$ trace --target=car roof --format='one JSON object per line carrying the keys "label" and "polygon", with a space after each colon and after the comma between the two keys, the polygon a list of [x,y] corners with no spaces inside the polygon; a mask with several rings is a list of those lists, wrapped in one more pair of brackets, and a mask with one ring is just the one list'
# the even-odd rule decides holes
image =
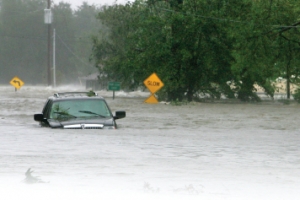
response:
{"label": "car roof", "polygon": [[51,96],[48,98],[54,100],[58,100],[75,99],[86,99],[95,98],[104,100],[104,98],[100,96],[98,96],[98,94],[92,91],[88,92],[70,92],[56,93],[52,96]]}

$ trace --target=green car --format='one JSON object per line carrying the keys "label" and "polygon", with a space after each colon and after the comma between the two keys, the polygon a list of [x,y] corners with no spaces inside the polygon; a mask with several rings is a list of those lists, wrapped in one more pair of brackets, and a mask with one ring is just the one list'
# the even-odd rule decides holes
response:
{"label": "green car", "polygon": [[116,111],[115,115],[113,115],[107,103],[104,98],[99,96],[94,92],[68,92],[66,93],[57,93],[50,97],[48,99],[41,113],[37,114],[34,114],[34,120],[40,122],[40,126],[47,126],[52,128],[75,129],[117,129],[117,125],[116,120],[126,117],[126,111]]}

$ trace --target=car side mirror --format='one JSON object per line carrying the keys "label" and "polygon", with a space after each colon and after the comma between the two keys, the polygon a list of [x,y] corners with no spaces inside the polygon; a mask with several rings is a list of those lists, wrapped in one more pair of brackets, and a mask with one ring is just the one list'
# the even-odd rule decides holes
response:
{"label": "car side mirror", "polygon": [[39,122],[43,121],[44,117],[43,114],[34,114],[34,119],[35,121],[39,121]]}
{"label": "car side mirror", "polygon": [[114,118],[115,119],[119,119],[127,117],[126,116],[126,112],[124,111],[116,111]]}

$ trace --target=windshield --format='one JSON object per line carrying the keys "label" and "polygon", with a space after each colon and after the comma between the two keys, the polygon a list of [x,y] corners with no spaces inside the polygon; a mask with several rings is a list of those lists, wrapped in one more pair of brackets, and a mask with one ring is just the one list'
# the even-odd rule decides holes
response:
{"label": "windshield", "polygon": [[111,117],[111,113],[104,100],[98,99],[73,99],[71,100],[67,100],[55,102],[53,104],[50,113],[50,118],[53,119],[75,118],[81,118],[100,117],[102,118]]}

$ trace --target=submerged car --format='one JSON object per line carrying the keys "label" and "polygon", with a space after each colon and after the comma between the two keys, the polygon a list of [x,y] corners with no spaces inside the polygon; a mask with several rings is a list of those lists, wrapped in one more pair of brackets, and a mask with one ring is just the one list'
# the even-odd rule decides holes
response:
{"label": "submerged car", "polygon": [[37,114],[34,114],[34,120],[40,122],[40,126],[47,126],[52,128],[75,129],[116,129],[117,125],[116,120],[126,117],[126,111],[116,111],[115,115],[113,115],[107,103],[104,98],[99,96],[94,92],[67,92],[65,93],[57,93],[50,97],[48,99],[41,113]]}

